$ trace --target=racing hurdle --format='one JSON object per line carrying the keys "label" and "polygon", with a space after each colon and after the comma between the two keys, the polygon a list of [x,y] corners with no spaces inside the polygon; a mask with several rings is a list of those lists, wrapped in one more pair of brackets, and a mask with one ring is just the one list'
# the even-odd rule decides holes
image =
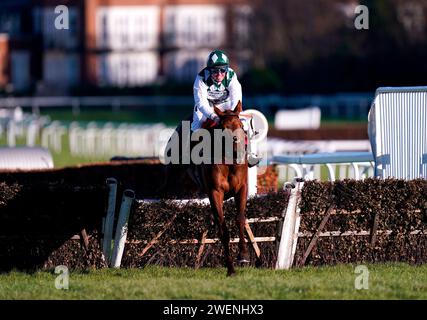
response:
{"label": "racing hurdle", "polygon": [[[203,206],[207,208],[211,205],[208,198],[196,199],[163,200],[157,199],[135,199],[135,195],[133,191],[128,189],[123,192],[122,203],[117,220],[116,230],[114,240],[113,237],[113,225],[115,220],[117,184],[117,180],[113,178],[108,178],[106,182],[109,190],[109,197],[106,215],[103,220],[103,226],[102,230],[103,236],[102,244],[104,259],[109,267],[120,268],[125,245],[129,243],[134,244],[143,244],[144,247],[139,254],[141,257],[155,245],[172,224],[176,217],[176,213],[167,221],[162,225],[162,229],[158,232],[150,239],[138,241],[133,240],[127,241],[127,235],[128,223],[132,205],[149,204],[154,204],[164,202],[174,206],[181,207],[194,204]],[[257,257],[261,258],[261,251],[257,243],[270,242],[276,242],[277,248],[279,239],[277,230],[275,235],[256,237],[250,226],[256,223],[275,223],[281,226],[283,224],[284,214],[280,217],[274,217],[252,218],[247,219],[245,226],[247,237],[246,242],[250,243]],[[173,245],[186,244],[201,245],[196,266],[200,265],[200,257],[206,244],[212,244],[220,242],[220,238],[207,238],[207,229],[202,238],[198,239],[170,240],[168,243]],[[238,243],[240,238],[231,238],[230,243]],[[232,198],[224,202],[230,202],[234,201]],[[256,195],[252,197],[261,198],[264,197]]]}
{"label": "racing hurdle", "polygon": [[[303,155],[298,158],[290,156],[282,156],[274,158],[273,162],[283,164],[293,163],[298,176],[292,183],[285,183],[284,188],[290,196],[288,202],[280,217],[255,218],[247,219],[245,227],[250,242],[258,258],[261,254],[258,243],[269,242],[275,242],[277,250],[277,259],[275,267],[279,269],[288,269],[293,266],[295,254],[299,237],[310,236],[299,233],[299,227],[301,218],[299,204],[304,183],[303,177],[313,177],[309,167],[302,166],[306,163],[311,164],[319,162],[352,163],[355,178],[360,178],[359,167],[363,165],[367,168],[372,169],[372,155],[368,153],[338,153],[327,156],[320,155]],[[128,194],[123,195],[122,204],[126,203],[120,213],[119,219],[120,223],[116,229],[112,257],[109,250],[112,240],[112,221],[114,221],[115,190],[117,182],[113,177],[106,180],[110,190],[109,197],[109,204],[104,224],[104,239],[103,243],[104,255],[110,266],[118,268],[121,266],[121,261],[125,245],[128,243],[145,245],[138,256],[144,256],[155,244],[159,243],[161,237],[171,226],[177,215],[173,215],[151,239],[127,241],[126,236],[127,224],[132,203],[139,204],[155,204],[163,201],[159,199],[135,199],[131,191],[127,190]],[[219,242],[219,238],[208,238],[205,232],[203,237],[199,239],[170,240],[168,243],[172,245],[187,244],[200,245],[200,256],[205,245]],[[257,237],[252,230],[251,225],[255,223],[273,223],[277,223],[276,234],[269,236]],[[167,203],[180,207],[191,204],[209,206],[209,198],[197,199],[162,200]],[[334,175],[331,168],[329,168],[330,179],[334,181]],[[237,243],[240,239],[232,238],[229,243]],[[254,195],[259,199],[263,196]],[[252,187],[256,190],[256,185]]]}
{"label": "racing hurdle", "polygon": [[[364,180],[347,180],[331,182],[317,182],[299,178],[290,183],[284,184],[290,199],[280,198],[283,205],[275,212],[279,216],[270,217],[271,210],[266,211],[259,218],[253,215],[261,209],[259,201],[253,208],[252,215],[247,221],[247,242],[251,243],[257,257],[261,256],[259,248],[269,248],[268,252],[276,260],[269,260],[276,269],[288,269],[305,265],[307,261],[327,263],[362,261],[361,258],[370,261],[382,261],[407,259],[409,261],[423,261],[424,257],[422,244],[427,233],[422,219],[424,202],[416,200],[423,194],[425,183],[421,181],[408,181],[368,179]],[[132,204],[149,204],[138,212],[143,214],[153,206],[153,210],[145,221],[139,219],[138,228],[144,226],[144,231],[126,241],[126,232],[116,231],[122,243],[128,245],[134,261],[150,261],[161,252],[168,252],[163,245],[190,247],[192,253],[186,261],[196,262],[195,267],[202,265],[208,254],[205,246],[219,241],[216,237],[208,237],[206,224],[198,224],[193,231],[178,233],[177,221],[184,222],[184,228],[194,226],[185,216],[180,214],[188,211],[177,209],[193,203],[206,207],[210,204],[207,199],[166,200],[171,206],[166,205],[164,214],[158,215],[158,208],[162,201],[157,199],[131,199]],[[202,212],[203,208],[190,209],[188,218],[192,219]],[[351,257],[343,256],[349,249],[336,251],[337,245],[354,250]],[[121,267],[121,257],[122,251],[111,265],[117,268]],[[266,229],[252,226],[259,223],[271,223]],[[392,198],[385,196],[397,190],[403,191]],[[367,190],[379,195],[372,198],[365,196]],[[263,233],[261,238],[256,235],[257,230],[268,230],[268,233]],[[151,216],[160,218],[151,223]],[[233,237],[230,243],[235,243],[239,240]],[[118,230],[126,229],[126,222]],[[157,244],[163,244],[156,249],[152,248]],[[254,203],[264,197],[259,195]],[[406,240],[412,245],[405,247]],[[276,233],[272,232],[271,227],[275,227]],[[200,257],[205,249],[204,259]],[[276,246],[265,244],[274,242]],[[194,244],[199,249],[191,249]],[[177,247],[177,253],[183,250]],[[124,220],[128,219],[130,215],[126,215]],[[392,244],[395,251],[390,250]]]}
{"label": "racing hurdle", "polygon": [[[136,200],[130,195],[123,194],[123,198],[114,240],[113,252],[111,258],[110,257],[112,234],[110,222],[108,228],[104,227],[104,236],[103,240],[104,256],[107,262],[111,267],[120,268],[125,244],[129,243],[136,244],[143,244],[145,245],[139,255],[142,257],[154,245],[158,243],[160,238],[170,227],[176,218],[176,214],[164,224],[162,230],[157,233],[152,239],[143,241],[127,240],[127,227],[131,205],[133,200],[138,204],[147,204],[160,203],[162,200],[152,199],[144,199]],[[249,238],[248,242],[252,245],[257,257],[260,258],[261,252],[258,243],[267,242],[273,242],[277,241],[277,236],[261,237],[256,237],[251,229],[250,225],[256,223],[265,223],[278,222],[282,219],[275,217],[270,217],[266,218],[251,218],[246,220],[245,228]],[[173,239],[167,243],[174,245],[179,244],[192,244],[203,246],[198,256],[202,255],[204,244],[212,244],[220,242],[220,238],[206,238],[207,232],[205,232],[201,240],[197,239],[189,239],[178,241]],[[183,206],[191,204],[199,204],[207,207],[210,205],[208,199],[186,199],[182,200],[168,200],[167,203],[179,206]],[[238,243],[240,238],[232,238],[229,243]],[[111,221],[111,218],[104,220]],[[112,210],[107,210],[109,214]]]}
{"label": "racing hurdle", "polygon": [[103,234],[102,247],[105,262],[110,266],[116,267],[120,267],[121,260],[123,255],[127,234],[127,229],[129,217],[132,205],[135,199],[135,194],[133,190],[128,189],[124,190],[120,209],[117,222],[113,246],[112,247],[113,235],[113,228],[115,217],[116,198],[117,188],[117,180],[114,178],[108,178],[106,182],[108,186],[109,192],[107,211],[106,215],[102,223],[102,230]]}

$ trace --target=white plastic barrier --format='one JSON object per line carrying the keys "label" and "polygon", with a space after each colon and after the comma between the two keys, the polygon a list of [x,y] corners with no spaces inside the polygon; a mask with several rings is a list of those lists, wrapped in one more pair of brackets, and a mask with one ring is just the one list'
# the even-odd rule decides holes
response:
{"label": "white plastic barrier", "polygon": [[52,148],[56,153],[60,153],[62,150],[62,138],[65,134],[67,130],[65,126],[59,121],[54,121],[41,129],[41,145],[46,148]]}
{"label": "white plastic barrier", "polygon": [[385,178],[392,177],[400,179],[406,179],[427,178],[427,87],[405,87],[387,88],[377,88],[376,96],[369,113],[369,135],[372,145],[372,149],[375,155],[375,175]]}
{"label": "white plastic barrier", "polygon": [[315,172],[315,167],[322,165],[327,167],[329,181],[334,181],[336,177],[334,164],[351,168],[353,175],[347,174],[351,170],[341,170],[339,178],[341,179],[350,177],[358,180],[369,176],[373,176],[374,159],[371,152],[336,152],[334,153],[321,153],[301,155],[281,155],[275,156],[271,159],[271,163],[278,164],[280,172],[282,165],[286,165],[295,170],[296,176],[297,177],[311,180],[315,178],[320,178],[320,171]]}
{"label": "white plastic barrier", "polygon": [[111,265],[116,268],[120,268],[122,258],[125,246],[127,236],[128,224],[128,220],[132,204],[135,198],[135,194],[133,190],[128,189],[124,191],[121,205],[118,219],[114,241],[114,246],[111,261]]}
{"label": "white plastic barrier", "polygon": [[[49,116],[41,116],[23,112],[20,107],[15,107],[15,109],[0,109],[0,137],[5,134],[8,146],[13,147],[25,140],[26,146],[32,147],[36,145],[37,139],[41,132],[41,127],[50,122]],[[19,138],[21,141],[17,142]]]}
{"label": "white plastic barrier", "polygon": [[0,148],[0,170],[24,170],[45,169],[49,169],[54,167],[53,161],[51,153],[47,149],[38,147],[8,147],[4,148]]}
{"label": "white plastic barrier", "polygon": [[26,145],[30,147],[34,147],[36,145],[36,141],[38,134],[40,130],[40,121],[38,120],[31,120],[27,128],[27,134],[26,141]]}
{"label": "white plastic barrier", "polygon": [[[266,143],[266,140],[268,132],[268,122],[266,118],[260,111],[253,109],[248,109],[241,113],[240,117],[242,122],[244,126],[244,130],[248,132],[248,138],[250,142],[248,146],[248,151],[261,157],[267,158],[267,154],[263,148]],[[256,196],[257,192],[257,187],[258,165],[248,169],[248,197]]]}
{"label": "white plastic barrier", "polygon": [[321,119],[321,112],[320,108],[316,107],[311,107],[302,109],[294,110],[280,110],[276,113],[275,118],[274,125],[276,129],[281,130],[306,129],[317,129],[320,127]]}
{"label": "white plastic barrier", "polygon": [[267,142],[267,152],[270,157],[280,155],[289,154],[293,155],[298,154],[308,154],[322,152],[340,152],[363,151],[371,151],[371,145],[369,140],[298,140],[288,140],[276,138],[269,138]]}
{"label": "white plastic barrier", "polygon": [[87,157],[92,157],[113,156],[115,155],[148,157],[157,155],[159,146],[158,140],[161,132],[166,128],[164,124],[158,124],[148,125],[121,123],[115,128],[113,123],[109,122],[102,125],[99,125],[94,122],[90,122],[86,127],[80,126],[77,122],[73,122],[69,127],[69,139],[70,151],[72,155]]}
{"label": "white plastic barrier", "polygon": [[115,213],[116,203],[117,184],[117,180],[113,178],[108,178],[106,182],[109,188],[109,193],[107,213],[104,221],[103,228],[103,253],[107,264],[111,266],[111,244],[113,233],[113,229]]}
{"label": "white plastic barrier", "polygon": [[276,269],[290,269],[293,263],[298,239],[298,233],[300,222],[300,212],[299,203],[304,182],[295,181],[294,183],[285,185],[285,187],[290,193],[288,204],[282,215],[283,220],[282,228],[280,231],[280,240],[276,264]]}

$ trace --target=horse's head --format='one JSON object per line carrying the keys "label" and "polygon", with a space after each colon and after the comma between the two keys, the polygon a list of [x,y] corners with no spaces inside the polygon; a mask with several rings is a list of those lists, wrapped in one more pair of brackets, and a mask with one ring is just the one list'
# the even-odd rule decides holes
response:
{"label": "horse's head", "polygon": [[242,105],[240,100],[237,105],[232,112],[231,110],[222,111],[216,107],[214,107],[215,113],[219,116],[220,120],[217,128],[223,130],[226,137],[232,139],[233,143],[233,151],[235,152],[239,150],[245,150],[246,139],[246,135],[243,129],[243,125],[238,115],[242,112]]}
{"label": "horse's head", "polygon": [[220,121],[219,128],[224,129],[228,129],[234,131],[238,129],[238,128],[242,128],[242,124],[239,118],[239,115],[242,111],[242,105],[240,101],[239,101],[237,105],[234,109],[234,111],[230,110],[222,111],[218,108],[214,106],[214,110],[216,114],[220,117]]}

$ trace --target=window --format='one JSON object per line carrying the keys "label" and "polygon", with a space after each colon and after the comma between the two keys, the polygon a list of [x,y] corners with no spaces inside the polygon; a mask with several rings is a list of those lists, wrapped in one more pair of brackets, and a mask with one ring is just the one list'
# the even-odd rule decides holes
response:
{"label": "window", "polygon": [[193,48],[209,46],[220,46],[224,43],[225,37],[225,7],[218,5],[174,5],[165,7],[165,23],[164,28],[166,36],[166,44],[171,47],[193,47]]}
{"label": "window", "polygon": [[158,55],[154,52],[140,52],[136,53],[118,53],[100,54],[98,60],[99,76],[98,83],[108,86],[131,87],[140,86],[154,83],[157,79],[158,65]]}
{"label": "window", "polygon": [[[159,30],[158,25],[160,12],[158,6],[114,6],[110,7],[99,7],[97,14],[97,43],[98,47],[106,49],[125,50],[130,50],[153,49],[158,47],[158,38]],[[109,23],[102,23],[105,19]],[[106,37],[110,41],[103,41]]]}

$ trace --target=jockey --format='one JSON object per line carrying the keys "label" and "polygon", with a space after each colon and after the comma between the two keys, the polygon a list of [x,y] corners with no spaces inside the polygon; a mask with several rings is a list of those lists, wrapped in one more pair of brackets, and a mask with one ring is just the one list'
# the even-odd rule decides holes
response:
{"label": "jockey", "polygon": [[[193,132],[201,128],[204,122],[209,119],[217,123],[219,122],[219,117],[214,111],[214,105],[222,111],[233,110],[242,99],[242,88],[240,83],[234,70],[229,67],[229,60],[226,54],[220,50],[215,50],[209,54],[207,62],[207,67],[200,71],[196,77],[193,87],[193,91],[195,104],[191,129]],[[249,153],[248,160],[250,168],[259,163],[260,159],[255,154]]]}

